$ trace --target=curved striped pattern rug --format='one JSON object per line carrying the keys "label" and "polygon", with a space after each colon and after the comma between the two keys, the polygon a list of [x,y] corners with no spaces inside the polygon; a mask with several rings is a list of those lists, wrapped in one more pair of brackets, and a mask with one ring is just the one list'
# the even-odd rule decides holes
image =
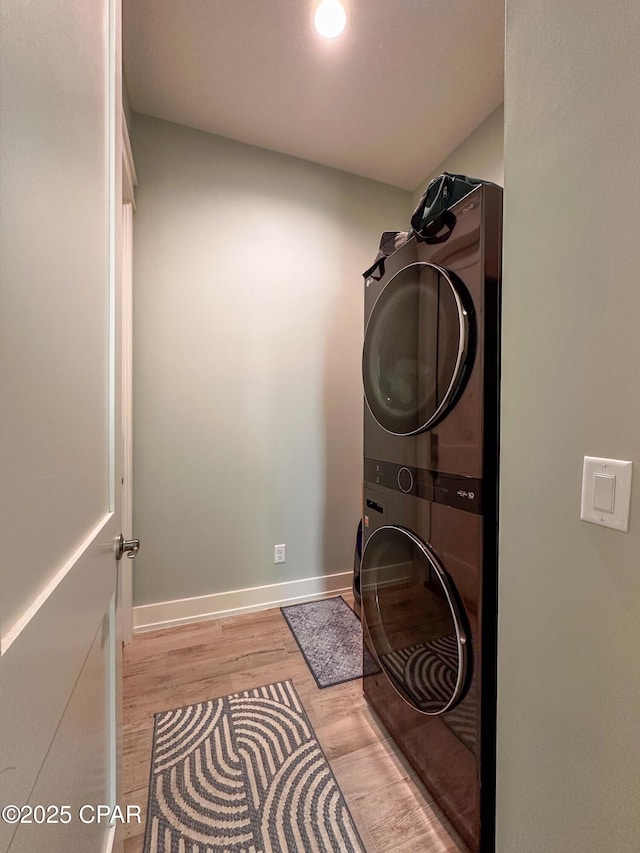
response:
{"label": "curved striped pattern rug", "polygon": [[285,681],[156,715],[144,853],[296,853],[336,851],[364,853],[364,848],[340,790],[291,682]]}

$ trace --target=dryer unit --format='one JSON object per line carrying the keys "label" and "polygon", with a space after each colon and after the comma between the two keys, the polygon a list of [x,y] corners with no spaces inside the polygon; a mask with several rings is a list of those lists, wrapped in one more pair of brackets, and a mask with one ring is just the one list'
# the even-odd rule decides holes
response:
{"label": "dryer unit", "polygon": [[363,353],[363,379],[365,393],[363,547],[361,585],[365,642],[382,671],[364,678],[364,693],[471,851],[494,849],[495,749],[495,680],[496,662],[500,289],[502,190],[484,183],[451,208],[451,230],[441,242],[419,242],[414,238],[386,260],[383,277],[365,282],[365,339]]}

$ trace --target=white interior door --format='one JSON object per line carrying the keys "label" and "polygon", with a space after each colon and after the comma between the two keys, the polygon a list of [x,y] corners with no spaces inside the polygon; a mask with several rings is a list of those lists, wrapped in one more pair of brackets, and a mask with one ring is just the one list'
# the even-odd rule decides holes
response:
{"label": "white interior door", "polygon": [[[119,304],[121,213],[119,0],[48,0],[35,4],[17,0],[3,0],[0,52],[0,279],[2,283],[0,380],[2,437],[0,604],[0,806],[21,808],[21,823],[10,808],[0,820],[0,850],[15,853],[95,853],[109,849],[114,833],[105,817],[99,823],[89,807],[80,817],[80,806],[112,805],[116,796],[116,742],[119,644],[117,635],[115,539],[120,532],[120,487],[121,477]],[[30,811],[29,806],[51,806],[47,812]]]}
{"label": "white interior door", "polygon": [[[121,481],[122,530],[126,539],[133,538],[132,476],[133,472],[132,455],[132,247],[133,225],[133,202],[126,202],[122,209],[122,278],[121,282],[122,306],[121,314],[122,326],[122,371],[121,406],[123,453],[123,475]],[[121,561],[119,583],[119,598],[123,641],[126,645],[133,640],[133,567],[131,561],[127,559]]]}
{"label": "white interior door", "polygon": [[[133,312],[133,213],[135,209],[135,190],[137,179],[126,118],[122,110],[121,155],[122,171],[121,264],[121,280],[120,284],[121,302],[121,330],[122,336],[121,359],[121,414],[123,469],[121,481],[121,501],[122,529],[125,539],[133,538],[133,504],[132,415],[132,384],[133,362],[132,354]],[[133,639],[133,568],[129,560],[122,560],[120,567],[118,596],[120,621],[123,642],[128,645]]]}

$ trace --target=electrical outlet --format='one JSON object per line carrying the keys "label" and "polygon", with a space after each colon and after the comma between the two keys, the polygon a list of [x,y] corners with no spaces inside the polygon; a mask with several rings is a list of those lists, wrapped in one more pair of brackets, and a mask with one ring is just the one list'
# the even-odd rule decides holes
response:
{"label": "electrical outlet", "polygon": [[274,545],[274,563],[277,564],[286,563],[286,545],[284,544]]}

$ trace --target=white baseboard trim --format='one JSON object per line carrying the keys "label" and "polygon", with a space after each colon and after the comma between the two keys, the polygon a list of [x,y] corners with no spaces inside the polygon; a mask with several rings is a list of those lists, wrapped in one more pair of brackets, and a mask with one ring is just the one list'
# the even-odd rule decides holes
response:
{"label": "white baseboard trim", "polygon": [[195,622],[325,598],[348,592],[352,590],[352,571],[339,573],[196,597],[133,607],[133,624],[134,634]]}

